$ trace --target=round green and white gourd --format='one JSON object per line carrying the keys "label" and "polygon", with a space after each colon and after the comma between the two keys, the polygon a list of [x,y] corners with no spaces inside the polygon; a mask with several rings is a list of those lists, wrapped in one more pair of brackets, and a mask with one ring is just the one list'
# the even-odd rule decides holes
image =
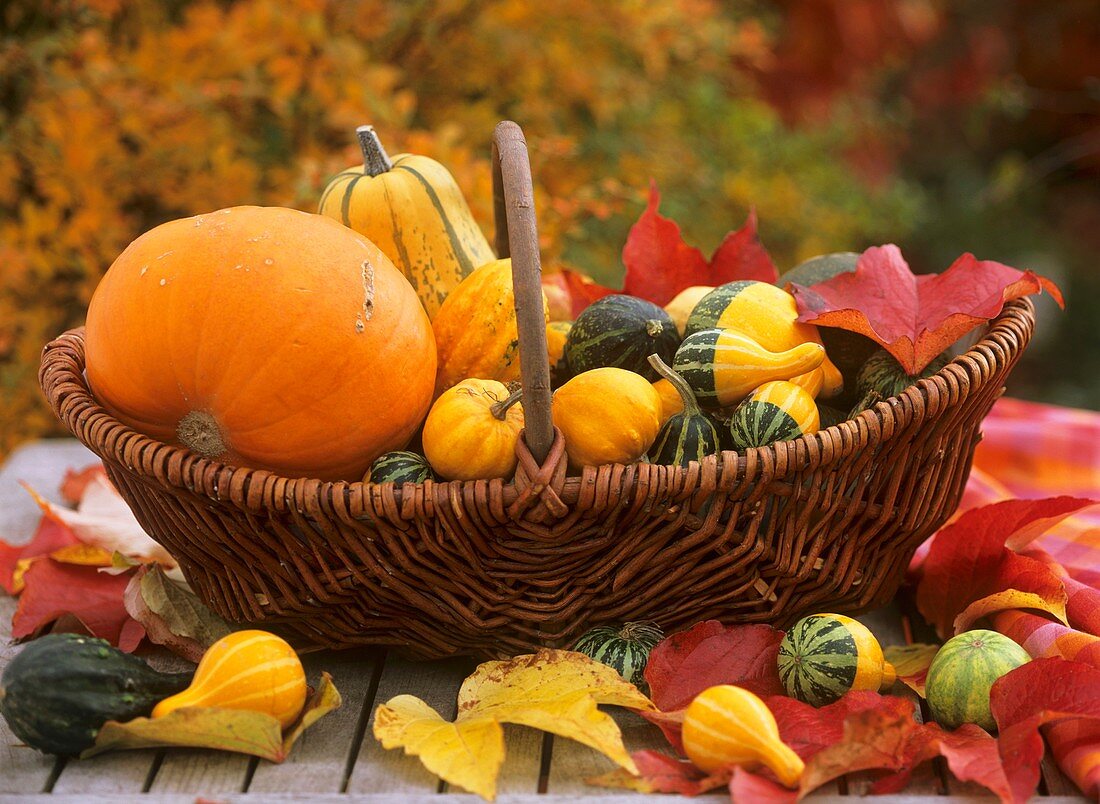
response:
{"label": "round green and white gourd", "polygon": [[732,440],[737,450],[769,445],[776,442],[789,440],[818,431],[820,424],[818,409],[814,399],[805,389],[789,381],[775,381],[766,383],[755,390],[734,409],[730,421]]}
{"label": "round green and white gourd", "polygon": [[659,377],[648,362],[649,354],[656,354],[667,363],[671,363],[680,343],[680,338],[676,326],[666,311],[651,302],[625,294],[615,294],[601,298],[580,312],[568,333],[564,351],[565,360],[573,376],[600,367],[617,367],[640,374],[652,382]]}
{"label": "round green and white gourd", "polygon": [[896,396],[920,379],[930,377],[947,365],[948,357],[943,354],[939,355],[917,375],[909,375],[889,352],[880,348],[868,358],[858,373],[856,383],[856,394],[861,399],[871,392],[876,392],[882,400]]}
{"label": "round green and white gourd", "polygon": [[369,483],[382,483],[391,482],[399,485],[405,483],[420,483],[435,478],[430,465],[424,456],[408,451],[392,451],[382,455],[371,464],[369,471]]}
{"label": "round green and white gourd", "polygon": [[600,626],[592,629],[579,638],[572,649],[614,668],[627,681],[641,687],[645,684],[644,673],[651,651],[663,638],[663,632],[655,622],[644,621],[640,622],[629,622],[620,627],[612,626]]}
{"label": "round green and white gourd", "polygon": [[991,713],[989,696],[993,683],[1008,672],[1030,661],[1030,657],[1024,649],[1011,639],[997,632],[979,629],[962,633],[950,639],[940,648],[929,667],[925,686],[926,698],[934,720],[945,728],[953,729],[965,723],[975,723],[990,732],[996,732],[996,724]]}
{"label": "round green and white gourd", "polygon": [[717,453],[720,447],[719,435],[713,419],[702,411],[691,389],[682,377],[675,372],[656,355],[651,355],[649,361],[655,370],[672,384],[679,394],[683,403],[683,410],[670,417],[662,426],[649,452],[650,463],[686,467],[691,461],[700,462],[705,456]]}
{"label": "round green and white gourd", "polygon": [[882,649],[874,635],[860,622],[844,615],[824,613],[807,616],[795,623],[782,639],[777,660],[779,675],[789,696],[815,706],[823,706],[836,700],[851,690],[879,690],[891,686],[897,677],[894,668],[885,660]]}

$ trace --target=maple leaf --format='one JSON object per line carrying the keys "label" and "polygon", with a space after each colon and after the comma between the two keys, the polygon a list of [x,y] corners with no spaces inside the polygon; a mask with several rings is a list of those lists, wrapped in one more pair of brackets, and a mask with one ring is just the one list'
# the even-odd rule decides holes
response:
{"label": "maple leaf", "polygon": [[78,505],[82,498],[89,483],[99,477],[105,477],[106,470],[102,462],[97,462],[80,469],[66,468],[62,481],[59,487],[60,494],[63,501],[72,506]]}
{"label": "maple leaf", "polygon": [[797,284],[790,285],[800,311],[799,321],[856,332],[869,337],[884,347],[911,376],[920,373],[932,360],[969,331],[998,315],[1007,301],[1046,290],[1064,308],[1061,292],[1051,281],[1030,271],[1020,271],[997,262],[977,260],[971,253],[963,254],[942,274],[914,275],[897,246],[891,244],[867,249],[858,260],[855,271],[844,273],[808,288]]}
{"label": "maple leaf", "polygon": [[784,689],[778,675],[777,662],[779,648],[784,632],[766,625],[724,626],[716,620],[702,621],[686,631],[671,635],[654,647],[644,673],[654,701],[662,712],[668,713],[684,708],[703,690],[718,684],[735,684],[763,697],[783,694]]}
{"label": "maple leaf", "polygon": [[32,559],[81,544],[72,530],[58,520],[44,515],[40,520],[32,539],[25,545],[12,545],[0,539],[0,584],[8,594],[15,595],[22,591],[24,574]]}
{"label": "maple leaf", "polygon": [[127,653],[135,650],[145,635],[144,628],[129,616],[123,604],[123,595],[129,582],[129,576],[100,573],[97,568],[61,563],[45,556],[33,562],[24,575],[25,587],[12,620],[12,636],[17,639],[31,636],[64,615],[73,615],[92,636],[101,637]]}
{"label": "maple leaf", "polygon": [[[990,707],[999,730],[998,743],[1000,754],[1016,800],[1025,801],[1037,787],[1044,748],[1039,726],[1065,718],[1073,719],[1054,725],[1076,730],[1075,740],[1055,742],[1074,746],[1074,750],[1094,750],[1100,741],[1100,669],[1084,663],[1054,658],[1034,660],[1008,673],[993,684],[990,694]],[[1094,797],[1100,796],[1100,771],[1093,770],[1090,788],[1083,791]]]}
{"label": "maple leaf", "polygon": [[213,749],[256,756],[277,763],[284,761],[303,732],[325,715],[341,706],[342,700],[328,673],[323,673],[321,682],[307,701],[298,722],[284,733],[278,720],[270,715],[257,711],[207,707],[185,707],[160,718],[138,718],[122,723],[108,721],[100,730],[93,745],[81,754],[82,759],[111,750],[162,747],[184,747]]}
{"label": "maple leaf", "polygon": [[1027,608],[1046,611],[1065,623],[1067,595],[1061,580],[1048,563],[1012,552],[1006,545],[1023,546],[1050,527],[1075,512],[1094,502],[1066,496],[1036,500],[1009,500],[968,510],[934,536],[923,565],[916,592],[916,602],[921,613],[945,638],[965,629],[979,618],[1004,609]]}
{"label": "maple leaf", "polygon": [[410,695],[399,695],[377,708],[373,728],[374,736],[388,749],[403,747],[406,753],[418,756],[428,769],[445,780],[490,800],[495,797],[496,779],[504,757],[503,723],[530,726],[581,742],[601,752],[631,773],[638,771],[623,745],[620,731],[612,718],[597,708],[600,702],[648,711],[654,705],[612,668],[577,652],[543,649],[535,654],[481,664],[459,689],[456,721],[448,722],[424,702]]}
{"label": "maple leaf", "polygon": [[622,768],[617,768],[599,776],[586,779],[587,783],[602,787],[629,789],[644,793],[673,793],[690,796],[700,795],[728,784],[732,770],[727,769],[711,774],[698,769],[693,763],[651,750],[642,750],[631,755],[638,772],[634,774]]}
{"label": "maple leaf", "polygon": [[903,646],[896,645],[884,647],[884,655],[887,661],[893,665],[898,679],[924,699],[925,696],[925,686],[928,670],[940,646],[936,644],[925,644],[920,643]]}

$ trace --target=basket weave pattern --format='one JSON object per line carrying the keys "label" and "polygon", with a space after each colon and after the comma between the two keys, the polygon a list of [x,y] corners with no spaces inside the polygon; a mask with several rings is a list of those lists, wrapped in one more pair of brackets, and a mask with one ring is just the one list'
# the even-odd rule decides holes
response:
{"label": "basket weave pattern", "polygon": [[[541,463],[522,439],[514,479],[395,486],[294,479],[213,462],[132,431],[94,400],[84,378],[83,330],[69,331],[45,347],[39,380],[59,419],[95,453],[147,532],[174,554],[199,597],[228,620],[276,627],[304,646],[390,645],[419,657],[510,655],[542,646],[567,646],[592,625],[652,618],[668,631],[705,619],[786,624],[815,610],[854,611],[884,603],[895,593],[915,548],[949,517],[960,499],[984,419],[1033,332],[1033,306],[1024,300],[1010,303],[977,344],[936,374],[847,422],[799,439],[741,453],[726,452],[685,468],[645,464],[586,467],[580,477],[568,476],[562,440],[546,419],[539,422],[551,446]],[[524,392],[532,387],[525,361]]]}

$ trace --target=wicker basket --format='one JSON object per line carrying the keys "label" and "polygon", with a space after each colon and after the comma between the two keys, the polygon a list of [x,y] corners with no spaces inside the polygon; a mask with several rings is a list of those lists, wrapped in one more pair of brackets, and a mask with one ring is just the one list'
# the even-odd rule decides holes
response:
{"label": "wicker basket", "polygon": [[517,125],[505,121],[494,132],[494,187],[498,253],[513,257],[527,424],[513,481],[488,480],[397,486],[324,482],[223,465],[133,432],[99,406],[85,383],[82,330],[69,331],[46,346],[39,379],[55,413],[97,455],[145,529],[177,558],[196,592],[225,619],[276,628],[305,646],[389,645],[419,657],[513,654],[541,646],[567,646],[593,624],[650,618],[673,630],[707,618],[782,625],[813,611],[854,611],[881,604],[894,595],[915,548],[954,512],[966,481],[981,424],[1033,332],[1033,309],[1029,301],[1010,302],[977,344],[938,373],[847,422],[795,440],[741,453],[726,452],[685,468],[644,464],[587,467],[579,478],[567,476],[561,435],[551,424],[549,380],[539,284],[540,268],[526,143]]}

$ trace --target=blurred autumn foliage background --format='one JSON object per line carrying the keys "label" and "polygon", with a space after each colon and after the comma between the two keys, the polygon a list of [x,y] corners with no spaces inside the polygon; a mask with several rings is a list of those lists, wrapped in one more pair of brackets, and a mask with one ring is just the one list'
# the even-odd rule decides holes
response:
{"label": "blurred autumn foliage background", "polygon": [[36,384],[40,347],[59,332],[80,322],[99,277],[132,238],[165,220],[237,204],[278,204],[312,210],[329,176],[356,160],[353,130],[365,121],[376,125],[391,151],[428,153],[452,168],[486,230],[492,226],[487,144],[495,122],[508,117],[522,124],[531,143],[545,264],[574,266],[611,285],[622,275],[619,252],[653,177],[663,191],[662,212],[684,222],[688,240],[709,251],[756,206],[762,239],[782,270],[818,253],[896,241],[917,270],[942,270],[963,250],[1049,275],[1065,289],[1070,311],[1056,316],[1042,303],[1041,335],[1014,376],[1012,394],[1100,408],[1100,280],[1094,261],[1100,245],[1100,7],[1094,0],[979,2],[936,0],[626,0],[622,2],[494,0],[6,0],[0,14],[0,457],[24,439],[61,433]]}

